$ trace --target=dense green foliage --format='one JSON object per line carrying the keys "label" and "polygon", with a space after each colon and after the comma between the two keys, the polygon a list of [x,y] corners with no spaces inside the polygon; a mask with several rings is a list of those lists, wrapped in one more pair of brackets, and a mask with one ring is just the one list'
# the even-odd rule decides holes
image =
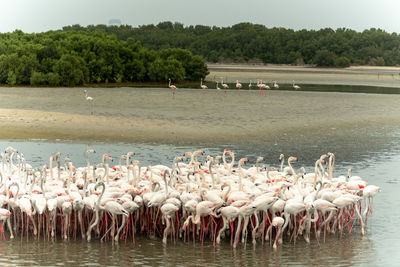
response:
{"label": "dense green foliage", "polygon": [[139,42],[131,38],[124,40],[119,40],[114,36],[101,31],[91,32],[53,31],[36,34],[27,34],[20,31],[9,33],[0,34],[0,84],[11,84],[65,86],[81,85],[87,83],[102,83],[148,81],[167,81],[170,77],[173,81],[188,80],[199,80],[208,74],[207,66],[201,57],[192,55],[190,51],[179,48],[171,48],[155,51],[142,47]]}
{"label": "dense green foliage", "polygon": [[339,29],[303,30],[297,31],[281,28],[266,28],[265,26],[248,23],[242,23],[228,27],[212,27],[199,25],[186,27],[180,23],[163,22],[156,25],[146,25],[134,28],[128,25],[118,26],[92,25],[85,27],[77,25],[65,27],[61,30],[34,34],[27,34],[20,31],[0,34],[0,84],[29,84],[36,85],[69,86],[91,83],[133,82],[152,81],[167,81],[169,77],[174,81],[188,80],[195,81],[209,74],[204,60],[211,62],[257,62],[283,64],[314,64],[320,66],[346,67],[352,64],[369,65],[400,65],[400,35],[394,33],[390,34],[378,29],[372,29],[359,32],[347,29]]}
{"label": "dense green foliage", "polygon": [[371,65],[400,65],[400,35],[394,33],[390,34],[378,29],[372,29],[361,32],[342,28],[335,30],[329,28],[318,30],[303,30],[297,31],[281,28],[268,28],[264,26],[247,23],[236,24],[231,27],[212,27],[199,25],[184,27],[182,23],[163,22],[156,25],[146,25],[135,28],[128,25],[119,26],[108,26],[102,25],[83,27],[76,25],[63,28],[67,31],[99,31],[113,34],[120,40],[126,40],[131,37],[138,41],[145,47],[149,49],[160,50],[168,48],[181,48],[190,50],[194,54],[199,55],[209,62],[257,62],[283,64],[315,64],[321,66],[331,66],[346,67],[350,64]]}

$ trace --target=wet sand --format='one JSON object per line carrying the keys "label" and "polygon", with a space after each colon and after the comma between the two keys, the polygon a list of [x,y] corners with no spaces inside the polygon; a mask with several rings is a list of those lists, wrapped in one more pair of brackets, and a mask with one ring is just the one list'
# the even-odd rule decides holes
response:
{"label": "wet sand", "polygon": [[201,90],[185,89],[178,89],[175,99],[172,98],[170,90],[166,88],[88,88],[89,93],[94,99],[94,115],[90,115],[90,107],[84,97],[83,88],[3,88],[0,91],[2,102],[0,109],[0,139],[30,139],[35,138],[53,140],[61,139],[93,141],[111,141],[186,144],[245,144],[287,139],[297,140],[315,138],[325,138],[330,135],[364,134],[375,129],[382,130],[396,128],[400,121],[400,95],[388,95],[318,92],[270,91],[260,97],[257,91],[242,90],[239,98],[235,89],[219,96],[215,89],[209,89],[203,94]]}

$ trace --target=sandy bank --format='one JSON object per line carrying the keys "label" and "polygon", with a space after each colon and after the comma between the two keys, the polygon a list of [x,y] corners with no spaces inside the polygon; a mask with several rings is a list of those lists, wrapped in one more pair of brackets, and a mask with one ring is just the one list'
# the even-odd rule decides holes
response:
{"label": "sandy bank", "polygon": [[388,95],[271,91],[260,97],[257,91],[243,90],[239,98],[236,91],[229,91],[226,96],[218,94],[215,89],[209,89],[203,94],[200,90],[178,89],[176,99],[172,99],[169,89],[119,88],[107,88],[89,89],[89,94],[95,98],[94,115],[90,115],[90,108],[83,96],[83,88],[0,88],[0,96],[3,101],[0,111],[0,138],[19,138],[68,139],[188,144],[223,143],[227,144],[240,143],[256,143],[280,139],[284,137],[297,138],[308,138],[319,135],[363,132],[379,127],[396,126],[400,121],[400,95]]}

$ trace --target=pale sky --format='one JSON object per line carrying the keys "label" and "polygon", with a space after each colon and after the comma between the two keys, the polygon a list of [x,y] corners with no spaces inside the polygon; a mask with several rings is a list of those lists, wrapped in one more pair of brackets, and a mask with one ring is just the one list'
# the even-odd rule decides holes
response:
{"label": "pale sky", "polygon": [[302,29],[318,29],[328,27],[335,29],[343,27],[360,31],[371,28],[380,28],[386,31],[400,33],[400,0],[394,0],[107,0],[0,0],[0,32],[11,32],[17,29],[27,32],[40,32],[59,29],[67,25],[79,24],[85,26],[92,24],[108,24],[109,19],[120,19],[122,23],[134,26],[149,24],[157,24],[162,21],[182,22],[185,26],[199,24],[213,26],[230,26],[242,22],[248,22],[260,24],[270,27],[283,27],[297,30]]}

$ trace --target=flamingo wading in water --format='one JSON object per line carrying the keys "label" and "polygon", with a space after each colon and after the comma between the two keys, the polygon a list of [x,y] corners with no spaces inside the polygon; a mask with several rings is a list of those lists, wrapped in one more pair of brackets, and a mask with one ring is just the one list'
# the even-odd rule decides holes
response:
{"label": "flamingo wading in water", "polygon": [[221,84],[224,89],[224,92],[226,96],[226,89],[230,89],[229,88],[228,84],[224,83],[222,79]]}
{"label": "flamingo wading in water", "polygon": [[238,82],[240,81],[236,80],[236,87],[238,90],[238,94],[240,97],[240,89],[242,88],[242,84]]}
{"label": "flamingo wading in water", "polygon": [[200,86],[202,90],[203,96],[204,94],[206,89],[208,89],[208,87],[207,86],[203,84],[203,78],[201,78],[201,81]]}

